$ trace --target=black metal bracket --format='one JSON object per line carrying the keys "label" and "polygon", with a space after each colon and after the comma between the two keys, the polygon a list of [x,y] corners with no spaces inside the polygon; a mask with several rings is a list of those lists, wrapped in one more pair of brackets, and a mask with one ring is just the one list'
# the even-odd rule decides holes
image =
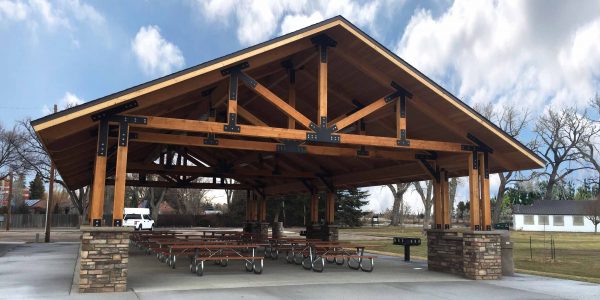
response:
{"label": "black metal bracket", "polygon": [[244,83],[244,84],[253,89],[255,89],[257,85],[257,81],[252,78],[248,75],[242,72],[239,72],[238,77],[239,75],[239,79],[241,79]]}
{"label": "black metal bracket", "polygon": [[473,153],[472,166],[474,170],[478,169],[478,155],[477,151],[473,151]]}
{"label": "black metal bracket", "polygon": [[412,98],[413,96],[410,92],[403,88],[398,84],[397,83],[392,81],[391,85],[396,91],[384,97],[384,102],[389,103],[393,101],[400,96],[401,102],[405,102],[406,97],[407,98]]}
{"label": "black metal bracket", "polygon": [[286,60],[281,63],[281,66],[287,70],[289,78],[290,83],[295,83],[295,71],[293,63],[291,59],[287,59],[289,60]]}
{"label": "black metal bracket", "polygon": [[97,155],[100,156],[107,156],[108,138],[109,128],[108,121],[104,119],[100,121],[99,127],[99,131]]}
{"label": "black metal bracket", "polygon": [[103,111],[95,114],[91,115],[91,119],[94,121],[98,121],[120,113],[129,110],[138,106],[138,102],[135,100],[133,100],[112,108]]}
{"label": "black metal bracket", "polygon": [[440,174],[439,167],[436,166],[435,169],[427,160],[423,159],[420,159],[420,161],[425,167],[432,177],[439,183],[440,181]]}
{"label": "black metal bracket", "polygon": [[325,34],[321,34],[312,38],[311,37],[311,42],[319,47],[320,55],[320,61],[324,63],[327,62],[327,48],[330,47],[336,47],[337,43],[337,42],[327,35]]}
{"label": "black metal bracket", "polygon": [[305,142],[303,141],[291,140],[281,140],[282,143],[276,145],[276,151],[278,152],[299,153],[306,153],[306,147],[300,145]]}
{"label": "black metal bracket", "polygon": [[399,146],[403,146],[407,147],[410,146],[410,140],[407,139],[406,135],[406,131],[407,130],[404,129],[400,130],[400,139],[397,140],[397,145]]}
{"label": "black metal bracket", "polygon": [[215,138],[215,134],[213,133],[208,133],[207,138],[203,140],[203,143],[206,145],[218,145],[219,143],[217,139]]}
{"label": "black metal bracket", "polygon": [[93,219],[92,221],[93,227],[101,227],[102,225],[101,219]]}
{"label": "black metal bracket", "polygon": [[115,219],[113,222],[113,226],[116,227],[122,227],[122,220],[120,219]]}
{"label": "black metal bracket", "polygon": [[484,152],[493,153],[494,151],[493,149],[484,143],[480,140],[474,135],[470,133],[467,133],[467,138],[472,141],[479,146],[479,152]]}
{"label": "black metal bracket", "polygon": [[235,101],[237,100],[238,86],[238,77],[240,73],[239,71],[235,71],[231,73],[230,78],[229,94],[228,101]]}
{"label": "black metal bracket", "polygon": [[129,116],[113,115],[108,118],[109,121],[112,122],[124,123],[133,124],[139,124],[146,125],[148,121],[146,117],[133,116]]}
{"label": "black metal bracket", "polygon": [[415,159],[422,160],[436,160],[437,158],[438,157],[436,152],[430,152],[427,154],[415,154]]}
{"label": "black metal bracket", "polygon": [[309,126],[314,132],[307,132],[306,141],[313,142],[340,143],[341,139],[339,135],[332,134],[337,131],[337,126],[335,125],[329,128],[325,126],[327,126],[327,122],[326,121],[319,126],[311,122]]}
{"label": "black metal bracket", "polygon": [[365,146],[361,146],[359,150],[357,150],[357,155],[360,156],[368,156],[370,151],[366,150]]}
{"label": "black metal bracket", "polygon": [[220,71],[223,77],[231,74],[235,72],[238,72],[249,67],[249,63],[245,62],[239,64],[228,68],[223,69]]}
{"label": "black metal bracket", "polygon": [[240,130],[240,126],[236,125],[237,123],[237,114],[233,113],[230,113],[228,119],[228,124],[224,125],[224,131],[229,132],[235,132],[239,133],[241,129]]}
{"label": "black metal bracket", "polygon": [[119,126],[119,146],[127,146],[129,138],[129,133],[128,135],[129,129],[129,124],[126,122],[121,122]]}

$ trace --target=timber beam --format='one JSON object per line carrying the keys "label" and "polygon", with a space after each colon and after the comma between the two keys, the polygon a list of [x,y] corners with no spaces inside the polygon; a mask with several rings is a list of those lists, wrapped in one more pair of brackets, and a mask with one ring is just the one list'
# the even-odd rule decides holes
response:
{"label": "timber beam", "polygon": [[[147,187],[177,188],[204,189],[219,189],[240,190],[244,190],[251,189],[250,185],[242,184],[236,184],[214,183],[185,182],[185,181],[178,182],[158,181],[154,181],[130,180],[126,180],[126,186]],[[106,185],[114,185],[115,183],[113,179],[106,179]]]}
{"label": "timber beam", "polygon": [[[146,124],[134,123],[128,124],[133,127],[137,127],[194,132],[205,132],[218,134],[244,136],[262,138],[286,139],[297,140],[305,140],[308,134],[315,133],[304,130],[246,125],[239,124],[240,128],[240,132],[229,132],[224,130],[223,123],[207,121],[188,120],[172,118],[148,116]],[[339,142],[342,144],[371,146],[398,149],[406,149],[447,152],[468,153],[473,151],[464,148],[462,144],[457,143],[409,139],[411,145],[405,146],[398,145],[397,138],[351,134],[338,134]],[[138,133],[138,140],[141,139],[141,133]],[[184,139],[190,136],[183,136]]]}
{"label": "timber beam", "polygon": [[130,163],[127,169],[128,173],[140,173],[153,174],[170,175],[191,176],[214,177],[270,177],[293,178],[317,178],[318,174],[307,172],[279,172],[255,170],[245,170],[229,168],[230,169],[221,169],[217,167],[176,166],[169,168],[155,164],[148,164]]}
{"label": "timber beam", "polygon": [[161,143],[174,145],[193,146],[211,148],[245,150],[267,152],[281,152],[329,156],[355,157],[364,158],[384,159],[404,161],[411,161],[419,159],[435,160],[437,156],[429,154],[417,153],[412,150],[396,151],[373,149],[366,152],[361,152],[363,146],[359,148],[340,147],[313,145],[303,144],[301,146],[299,141],[287,140],[282,140],[282,143],[253,141],[219,138],[215,144],[208,144],[204,142],[202,137],[194,136],[185,136],[169,134],[142,132],[138,132],[138,136],[135,142],[152,143]]}

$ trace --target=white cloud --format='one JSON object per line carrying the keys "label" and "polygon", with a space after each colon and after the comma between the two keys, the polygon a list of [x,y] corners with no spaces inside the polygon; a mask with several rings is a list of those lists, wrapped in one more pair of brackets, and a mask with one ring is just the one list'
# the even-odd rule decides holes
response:
{"label": "white cloud", "polygon": [[131,43],[132,50],[136,57],[140,66],[146,75],[165,75],[170,73],[176,68],[181,68],[184,64],[184,58],[179,48],[162,37],[160,33],[160,27],[151,25],[142,27],[140,29]]}
{"label": "white cloud", "polygon": [[24,21],[27,16],[27,7],[24,3],[20,2],[16,2],[5,0],[0,0],[0,21],[5,20],[3,19],[14,21]]}
{"label": "white cloud", "polygon": [[342,15],[359,26],[373,28],[376,15],[384,8],[383,0],[358,1],[352,0],[320,0],[316,1],[296,0],[269,1],[263,0],[242,1],[230,0],[224,1],[220,0],[198,1],[193,2],[206,21],[231,27],[229,20],[234,20],[237,27],[237,33],[238,41],[243,45],[250,45],[265,41],[277,33],[287,33],[337,15]]}
{"label": "white cloud", "polygon": [[459,97],[470,103],[485,102],[510,103],[536,111],[547,103],[562,105],[566,103],[584,105],[599,88],[598,79],[600,60],[600,6],[599,2],[580,2],[576,5],[566,2],[522,1],[477,1],[473,2],[456,1],[446,12],[435,18],[429,10],[419,10],[412,17],[395,49],[398,54],[419,69],[439,82],[450,84],[450,89],[455,91]]}
{"label": "white cloud", "polygon": [[[64,96],[60,99],[59,100],[57,104],[57,108],[59,111],[62,110],[84,103],[85,101],[76,95],[68,91],[67,91]],[[53,109],[46,105],[45,104],[42,110],[43,115],[48,115],[53,113]]]}

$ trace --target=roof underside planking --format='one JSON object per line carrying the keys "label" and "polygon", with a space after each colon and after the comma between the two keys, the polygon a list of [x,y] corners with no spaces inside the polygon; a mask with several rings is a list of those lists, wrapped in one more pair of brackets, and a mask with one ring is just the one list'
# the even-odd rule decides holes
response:
{"label": "roof underside planking", "polygon": [[[222,69],[244,62],[250,66],[243,71],[286,101],[290,86],[288,72],[281,64],[291,60],[296,74],[296,109],[317,124],[318,104],[318,74],[319,54],[310,38],[324,33],[337,42],[337,46],[328,50],[328,120],[334,120],[395,91],[390,84],[393,80],[413,95],[406,103],[407,138],[474,145],[466,136],[470,133],[495,151],[489,157],[490,172],[531,169],[543,166],[543,160],[419,72],[341,17],[337,17],[267,42],[133,88],[36,120],[32,124],[52,158],[61,176],[72,190],[91,183],[96,152],[98,122],[92,120],[91,115],[133,101],[138,105],[122,114],[207,121],[211,105],[216,111],[216,121],[226,123],[229,77],[220,74]],[[328,181],[337,188],[358,187],[430,179],[429,173],[415,160],[402,160],[383,158],[324,155],[226,149],[188,142],[188,145],[174,147],[209,166],[181,167],[180,173],[208,176],[223,163],[231,167],[226,176],[246,184],[266,186],[267,194],[306,192],[306,180],[322,190]],[[239,86],[238,107],[247,113],[238,115],[238,124],[288,128],[288,117],[277,108],[240,82]],[[129,142],[128,159],[128,172],[137,172],[155,161],[166,146],[133,138]],[[395,104],[390,104],[365,117],[365,135],[396,138],[396,123]],[[450,176],[467,176],[467,156],[463,153],[437,152],[437,164],[448,171]],[[132,127],[130,131],[142,137],[146,132],[185,136],[186,141],[202,140],[207,134]],[[374,153],[379,150],[409,154],[427,152],[393,148],[365,147]],[[237,136],[225,136],[231,140],[280,142],[274,139]],[[359,146],[340,144],[306,143],[315,145],[356,150]],[[108,159],[108,177],[114,176],[115,154]],[[342,131],[357,134],[360,126],[353,124]],[[157,174],[177,173],[177,171],[156,169]],[[116,138],[110,138],[109,147],[116,145]],[[118,128],[110,126],[115,136]],[[303,129],[296,121],[296,129]]]}

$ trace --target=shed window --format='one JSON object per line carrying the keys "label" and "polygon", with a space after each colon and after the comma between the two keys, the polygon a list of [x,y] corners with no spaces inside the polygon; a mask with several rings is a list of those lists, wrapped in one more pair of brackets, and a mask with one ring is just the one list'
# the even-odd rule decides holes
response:
{"label": "shed window", "polygon": [[584,217],[582,216],[573,216],[573,226],[584,226]]}
{"label": "shed window", "polygon": [[538,218],[538,225],[549,225],[549,219],[547,215],[539,215]]}
{"label": "shed window", "polygon": [[556,226],[564,226],[564,217],[562,216],[553,216],[553,225]]}
{"label": "shed window", "polygon": [[534,216],[532,215],[524,215],[524,224],[527,225],[534,225]]}

